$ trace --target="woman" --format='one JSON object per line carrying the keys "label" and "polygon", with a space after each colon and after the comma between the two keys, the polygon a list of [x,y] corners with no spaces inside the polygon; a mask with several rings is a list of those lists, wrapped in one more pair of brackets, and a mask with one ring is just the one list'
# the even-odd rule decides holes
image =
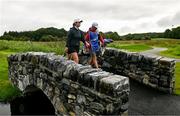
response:
{"label": "woman", "polygon": [[83,32],[79,29],[80,26],[83,21],[79,19],[75,19],[73,23],[73,27],[71,28],[70,29],[68,33],[68,36],[66,46],[67,47],[66,50],[68,54],[68,58],[69,60],[73,60],[77,63],[79,63],[78,53],[79,51],[80,45],[80,41],[81,41],[86,45],[85,43],[84,36]]}
{"label": "woman", "polygon": [[92,26],[87,33],[85,37],[86,41],[88,41],[90,44],[90,48],[89,46],[91,57],[89,63],[91,65],[95,67],[96,68],[98,68],[97,57],[97,55],[100,51],[100,45],[103,44],[104,44],[103,38],[102,37],[99,33],[98,29],[98,25],[95,21],[92,25]]}

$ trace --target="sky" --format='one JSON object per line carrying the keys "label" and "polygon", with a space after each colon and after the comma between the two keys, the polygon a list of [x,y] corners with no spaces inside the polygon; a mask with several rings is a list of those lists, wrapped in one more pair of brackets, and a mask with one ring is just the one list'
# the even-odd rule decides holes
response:
{"label": "sky", "polygon": [[54,27],[59,28],[63,28],[67,30],[71,27],[74,19],[79,18],[83,20],[80,29],[86,32],[93,22],[97,22],[99,25],[99,30],[104,32],[111,31],[116,31],[120,35],[131,33],[156,32],[164,32],[168,28],[170,29],[175,27],[180,26],[180,0],[0,0],[0,36],[6,31],[30,31],[35,30],[39,28]]}

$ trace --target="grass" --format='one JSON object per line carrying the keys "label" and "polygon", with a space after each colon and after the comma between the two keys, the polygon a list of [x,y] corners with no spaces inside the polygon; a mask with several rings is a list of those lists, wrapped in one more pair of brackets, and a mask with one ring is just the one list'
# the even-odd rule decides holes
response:
{"label": "grass", "polygon": [[133,52],[140,52],[146,50],[152,49],[153,48],[147,45],[141,44],[127,45],[129,44],[120,44],[114,43],[108,46],[110,47],[114,47],[115,48],[127,50]]}
{"label": "grass", "polygon": [[5,49],[5,51],[16,52],[20,52],[35,51],[50,52],[54,52],[58,54],[63,54],[65,45],[65,42],[64,41],[58,42],[31,42],[15,41],[0,41],[0,51],[4,51]]}
{"label": "grass", "polygon": [[175,85],[175,94],[180,95],[180,62],[176,63],[175,78],[176,76]]}
{"label": "grass", "polygon": [[20,95],[21,93],[18,89],[18,88],[12,86],[10,81],[8,80],[0,80],[0,89],[1,87],[0,92],[0,101],[3,102],[1,101],[5,102],[9,101],[15,97]]}
{"label": "grass", "polygon": [[3,73],[6,72],[8,67],[6,58],[8,54],[9,54],[13,53],[11,52],[0,51],[0,70],[1,68],[0,72],[1,76],[0,74],[1,77],[0,80],[6,80],[6,78],[8,75],[8,73]]}
{"label": "grass", "polygon": [[0,101],[8,101],[14,97],[20,95],[20,91],[15,87],[13,87],[7,77],[8,77],[8,67],[6,57],[7,59],[7,55],[13,53],[11,52],[0,51],[0,75],[1,73],[0,78]]}
{"label": "grass", "polygon": [[20,91],[15,87],[12,86],[10,81],[8,79],[8,70],[7,57],[10,53],[11,54],[19,52],[38,51],[47,52],[55,52],[57,54],[62,54],[64,53],[65,43],[64,41],[60,42],[31,42],[13,41],[1,41],[0,39],[0,101],[8,101],[10,100],[14,97],[20,95]]}
{"label": "grass", "polygon": [[163,51],[161,52],[160,55],[168,57],[176,58],[180,59],[180,44],[179,46],[175,46],[171,48],[167,49],[169,50]]}

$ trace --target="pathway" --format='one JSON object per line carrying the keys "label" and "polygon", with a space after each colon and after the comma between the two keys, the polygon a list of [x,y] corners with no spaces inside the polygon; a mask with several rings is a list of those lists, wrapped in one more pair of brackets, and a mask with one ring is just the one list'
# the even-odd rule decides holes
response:
{"label": "pathway", "polygon": [[[166,48],[154,47],[153,49],[144,51],[139,53],[143,54],[153,54],[157,55],[162,51],[169,50]],[[180,59],[171,58],[176,60],[176,62],[180,62]]]}

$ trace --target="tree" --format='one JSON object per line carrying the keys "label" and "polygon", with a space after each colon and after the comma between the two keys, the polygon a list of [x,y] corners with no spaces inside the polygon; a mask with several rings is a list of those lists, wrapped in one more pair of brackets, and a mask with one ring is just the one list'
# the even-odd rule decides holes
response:
{"label": "tree", "polygon": [[164,37],[167,38],[171,38],[172,37],[171,30],[170,29],[166,29],[164,33]]}
{"label": "tree", "polygon": [[117,32],[107,32],[104,34],[106,38],[110,38],[114,40],[120,40],[120,37]]}
{"label": "tree", "polygon": [[[8,35],[12,37],[14,38],[12,39],[19,40],[28,40],[26,39],[33,41],[41,41],[42,38],[44,42],[46,40],[48,40],[49,41],[47,37],[50,37],[50,40],[60,40],[60,38],[61,38],[65,39],[63,38],[67,35],[67,31],[64,29],[63,28],[59,29],[52,27],[48,27],[50,28],[41,28],[35,31],[26,31],[20,32],[14,31],[4,32],[3,36]],[[9,38],[5,37],[3,37],[7,39]]]}

